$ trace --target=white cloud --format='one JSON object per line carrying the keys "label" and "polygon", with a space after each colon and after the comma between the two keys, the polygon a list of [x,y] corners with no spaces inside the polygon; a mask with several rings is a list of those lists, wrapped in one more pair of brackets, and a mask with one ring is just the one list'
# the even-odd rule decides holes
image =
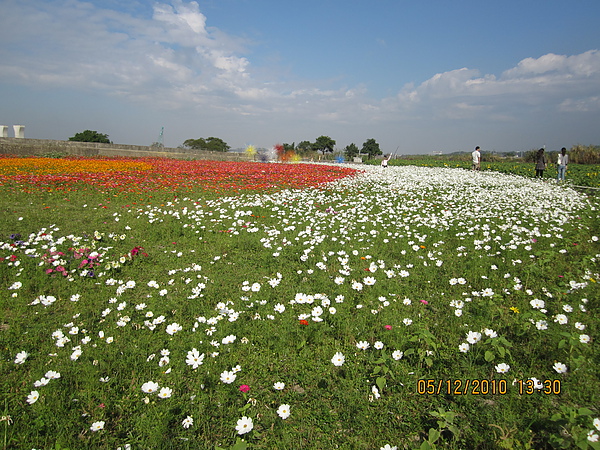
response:
{"label": "white cloud", "polygon": [[[543,113],[574,114],[600,111],[600,53],[597,49],[574,55],[547,54],[536,58],[526,58],[499,74],[482,74],[478,68],[463,67],[436,74],[424,81],[414,80],[386,98],[371,98],[364,86],[340,86],[339,80],[294,80],[280,79],[270,74],[283,72],[253,65],[252,53],[246,50],[252,43],[210,26],[210,18],[203,14],[198,3],[181,0],[158,0],[150,14],[137,16],[104,8],[79,0],[5,0],[0,17],[0,77],[4,85],[15,84],[50,90],[56,88],[110,95],[141,106],[145,109],[198,112],[215,121],[256,118],[256,122],[245,122],[247,128],[257,133],[256,124],[290,130],[298,128],[333,134],[335,130],[352,135],[375,135],[386,126],[401,124],[408,129],[427,128],[431,120],[514,122]],[[379,40],[379,44],[391,47],[392,43]]]}
{"label": "white cloud", "polygon": [[432,116],[460,118],[481,117],[481,112],[486,112],[495,118],[504,110],[513,108],[517,105],[542,105],[565,112],[570,111],[586,111],[599,110],[594,94],[600,91],[600,53],[595,49],[581,54],[569,56],[549,54],[536,58],[527,58],[521,61],[514,67],[503,72],[499,78],[492,74],[480,76],[478,70],[464,68],[437,74],[416,87],[408,85],[398,95],[396,108],[406,111],[428,111]]}

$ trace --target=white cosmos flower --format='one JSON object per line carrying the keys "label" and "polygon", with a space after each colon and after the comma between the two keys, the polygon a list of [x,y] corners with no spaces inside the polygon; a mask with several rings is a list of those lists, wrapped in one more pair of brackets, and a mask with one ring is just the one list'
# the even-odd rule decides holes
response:
{"label": "white cosmos flower", "polygon": [[554,321],[562,325],[562,324],[566,324],[568,321],[568,319],[566,315],[562,314],[557,314]]}
{"label": "white cosmos flower", "polygon": [[96,421],[98,422],[94,422],[90,427],[90,429],[92,432],[96,432],[104,429],[105,423],[105,421]]}
{"label": "white cosmos flower", "polygon": [[490,338],[495,338],[497,337],[497,333],[493,330],[491,329],[487,329],[487,328],[483,330],[485,335],[489,337]]}
{"label": "white cosmos flower", "polygon": [[158,383],[152,381],[148,381],[141,386],[141,390],[145,393],[153,393],[159,390],[159,386]]}
{"label": "white cosmos flower", "polygon": [[366,277],[363,279],[363,283],[368,286],[371,286],[375,284],[376,283],[376,279],[373,277]]}
{"label": "white cosmos flower", "polygon": [[345,356],[340,352],[336,352],[332,358],[331,361],[334,366],[341,366],[344,364],[345,360]]}
{"label": "white cosmos flower", "polygon": [[480,341],[482,336],[480,332],[469,331],[467,334],[467,340],[470,344],[474,344]]}
{"label": "white cosmos flower", "polygon": [[363,284],[359,282],[355,281],[353,281],[351,286],[353,290],[361,291],[363,287]]}
{"label": "white cosmos flower", "polygon": [[504,363],[501,363],[495,366],[497,373],[506,373],[510,370],[510,366],[508,364]]}
{"label": "white cosmos flower", "polygon": [[541,309],[545,307],[545,302],[542,300],[536,298],[530,301],[530,305],[535,309]]}
{"label": "white cosmos flower", "polygon": [[177,323],[172,323],[166,327],[166,331],[169,335],[173,335],[179,331],[183,330],[182,329],[182,326]]}
{"label": "white cosmos flower", "polygon": [[31,393],[27,396],[26,402],[31,405],[32,404],[36,402],[39,398],[39,392],[35,390],[33,391],[29,392]]}
{"label": "white cosmos flower", "polygon": [[368,349],[370,346],[370,344],[366,341],[358,341],[360,342],[356,343],[356,347],[359,349],[364,350]]}
{"label": "white cosmos flower", "polygon": [[395,350],[392,354],[392,358],[397,361],[403,358],[403,352],[399,350]]}
{"label": "white cosmos flower", "polygon": [[241,435],[245,434],[249,432],[253,429],[253,422],[251,418],[244,416],[242,418],[238,420],[235,428],[239,435]]}
{"label": "white cosmos flower", "polygon": [[163,399],[170,398],[172,394],[172,389],[167,387],[162,387],[159,392],[158,395],[159,398]]}
{"label": "white cosmos flower", "polygon": [[187,416],[182,422],[182,426],[186,429],[190,428],[193,424],[193,420],[192,416]]}
{"label": "white cosmos flower", "polygon": [[196,369],[198,366],[203,364],[203,359],[204,361],[205,354],[200,354],[198,350],[195,348],[191,349],[193,350],[188,351],[186,360],[186,364],[192,366],[192,369]]}
{"label": "white cosmos flower", "polygon": [[287,419],[290,415],[290,406],[287,404],[284,404],[280,405],[277,411],[277,413],[281,418],[282,419]]}
{"label": "white cosmos flower", "polygon": [[459,351],[465,353],[467,353],[469,351],[470,347],[471,346],[467,343],[463,343],[459,345]]}
{"label": "white cosmos flower", "polygon": [[230,384],[234,382],[236,378],[236,374],[232,371],[225,371],[220,374],[220,379],[223,383],[227,384]]}
{"label": "white cosmos flower", "polygon": [[29,355],[26,351],[22,351],[16,354],[14,362],[16,364],[22,364],[25,362]]}
{"label": "white cosmos flower", "polygon": [[553,369],[558,373],[566,373],[567,371],[568,370],[566,365],[560,362],[556,362],[553,366]]}

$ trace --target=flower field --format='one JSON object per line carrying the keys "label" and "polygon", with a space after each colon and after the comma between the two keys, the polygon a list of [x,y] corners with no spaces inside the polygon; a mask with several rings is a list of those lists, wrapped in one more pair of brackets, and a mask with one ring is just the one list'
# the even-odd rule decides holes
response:
{"label": "flower field", "polygon": [[145,193],[158,190],[184,192],[200,188],[208,191],[220,193],[229,193],[247,190],[271,190],[285,188],[296,188],[311,187],[334,180],[354,172],[353,168],[336,168],[311,165],[309,170],[302,166],[294,165],[277,165],[262,163],[213,161],[203,160],[187,161],[162,158],[83,158],[73,157],[61,159],[41,158],[0,157],[0,185],[28,192],[36,190],[57,191],[84,190],[89,187],[98,188],[113,192]]}
{"label": "flower field", "polygon": [[0,441],[6,449],[155,448],[212,449],[387,449],[600,448],[600,354],[598,350],[599,202],[568,187],[507,174],[429,167],[361,167],[361,172],[344,165],[234,163],[143,159],[74,159],[0,158],[0,409]]}
{"label": "flower field", "polygon": [[[600,189],[600,166],[592,164],[581,164],[569,163],[566,175],[566,183],[570,185],[588,187],[596,189]],[[534,164],[520,161],[484,161],[481,164],[481,171],[492,171],[512,175],[516,175],[533,178],[535,175],[535,169]],[[389,165],[404,165],[428,167],[436,167],[459,168],[470,170],[472,165],[470,159],[463,161],[456,161],[433,158],[424,156],[422,157],[411,157],[411,159],[395,159],[390,161]],[[544,179],[549,182],[555,182],[557,175],[557,169],[555,163],[550,163],[548,168],[544,173]],[[368,161],[368,163],[375,164],[379,164],[379,161]]]}

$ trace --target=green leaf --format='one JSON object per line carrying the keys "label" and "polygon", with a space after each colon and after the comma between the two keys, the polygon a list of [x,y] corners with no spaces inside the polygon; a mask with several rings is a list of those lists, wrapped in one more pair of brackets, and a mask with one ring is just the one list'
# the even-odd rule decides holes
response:
{"label": "green leaf", "polygon": [[426,441],[424,441],[421,445],[419,449],[420,450],[431,450],[434,448]]}
{"label": "green leaf", "polygon": [[590,447],[591,447],[596,450],[600,450],[600,442],[588,442]]}
{"label": "green leaf", "polygon": [[486,351],[484,356],[486,361],[489,362],[493,361],[495,358],[495,356],[493,352],[491,351]]}
{"label": "green leaf", "polygon": [[251,403],[246,403],[244,406],[238,409],[239,412],[243,412],[247,410],[251,405]]}
{"label": "green leaf", "polygon": [[386,385],[386,378],[384,377],[378,377],[376,380],[376,384],[380,391],[383,391]]}
{"label": "green leaf", "polygon": [[246,450],[248,446],[247,442],[238,438],[239,439],[235,442],[237,443],[233,445],[230,450]]}
{"label": "green leaf", "polygon": [[459,432],[458,428],[454,425],[448,425],[448,430],[449,430],[456,436],[458,436]]}
{"label": "green leaf", "polygon": [[439,438],[441,434],[437,429],[431,428],[429,430],[429,435],[428,442],[431,444],[435,443]]}
{"label": "green leaf", "polygon": [[593,415],[594,413],[594,412],[587,408],[583,407],[577,410],[577,413],[580,415]]}
{"label": "green leaf", "polygon": [[376,366],[373,371],[373,375],[375,375],[379,373],[380,372],[382,367],[380,366]]}
{"label": "green leaf", "polygon": [[433,360],[430,358],[425,358],[425,362],[428,367],[431,367],[433,364]]}

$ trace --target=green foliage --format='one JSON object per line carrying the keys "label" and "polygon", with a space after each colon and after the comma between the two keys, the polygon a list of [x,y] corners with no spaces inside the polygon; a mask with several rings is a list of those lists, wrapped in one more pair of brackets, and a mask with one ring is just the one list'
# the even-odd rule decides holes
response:
{"label": "green foliage", "polygon": [[593,164],[597,165],[600,164],[600,146],[595,146],[591,145],[585,146],[577,144],[573,146],[568,154],[569,154],[569,161],[573,163],[580,164]]}
{"label": "green foliage", "polygon": [[312,150],[319,151],[323,153],[332,153],[335,147],[336,141],[327,136],[321,136],[316,139],[315,144],[312,144]]}
{"label": "green foliage", "polygon": [[363,144],[361,152],[363,153],[367,153],[368,154],[368,158],[371,159],[378,155],[382,155],[382,151],[380,149],[379,144],[375,141],[376,140],[371,138],[366,141]]}
{"label": "green foliage", "polygon": [[194,139],[189,139],[183,142],[183,146],[187,148],[201,150],[209,151],[226,152],[231,148],[226,142],[219,138],[214,137],[210,137],[206,139],[202,138]]}
{"label": "green foliage", "polygon": [[76,134],[72,137],[69,138],[69,141],[87,142],[106,143],[112,143],[109,139],[107,134],[103,134],[96,131],[88,130],[84,130],[84,131]]}
{"label": "green foliage", "polygon": [[314,150],[313,148],[313,144],[308,141],[301,141],[297,146],[297,150],[298,150],[301,152],[309,152]]}
{"label": "green foliage", "polygon": [[359,155],[359,149],[353,142],[345,147],[344,152],[345,156],[350,160],[355,157]]}
{"label": "green foliage", "polygon": [[[381,186],[362,186],[343,190],[313,189],[302,194],[264,195],[217,198],[201,192],[118,194],[91,191],[24,194],[4,187],[0,199],[0,242],[5,242],[0,267],[0,405],[7,420],[0,422],[0,436],[6,448],[123,448],[127,442],[134,448],[230,449],[271,448],[292,449],[379,448],[388,443],[405,449],[528,448],[599,448],[586,438],[598,413],[600,385],[595,343],[582,344],[573,323],[584,322],[591,337],[597,334],[597,243],[590,238],[598,229],[597,201],[559,224],[553,212],[549,224],[536,215],[521,218],[516,231],[495,215],[473,214],[478,204],[458,203],[456,191],[440,186],[387,195],[384,203],[371,201]],[[420,394],[415,387],[419,379],[444,380],[506,380],[507,393],[476,395],[468,392]],[[512,380],[533,377],[562,381],[562,394],[520,394]],[[72,249],[78,246],[103,254],[104,277],[85,275]],[[456,350],[468,331],[490,327],[499,332],[496,338],[483,337],[466,355]],[[149,379],[173,388],[173,397],[164,400],[142,392],[140,386]],[[60,371],[61,377],[39,388],[41,399],[29,406],[24,399],[49,369]],[[183,362],[190,348],[219,352],[194,370]],[[62,251],[67,271],[75,270],[72,281],[57,272],[45,253]],[[326,298],[337,312],[326,314],[324,322],[312,322],[310,310]],[[253,418],[254,430],[240,438],[235,434],[235,421],[243,415]],[[242,369],[233,385],[221,384],[218,373],[239,363]],[[565,327],[551,320],[567,302],[575,306]],[[373,275],[378,282],[357,292],[348,282]],[[32,233],[42,239],[35,253],[20,245]],[[533,296],[546,299],[547,315],[529,307]],[[48,307],[31,302],[40,295],[54,295],[57,301]],[[558,375],[548,361],[566,361],[570,372]],[[292,416],[282,421],[275,412],[284,403],[291,405]],[[52,334],[60,328],[71,341],[59,348]],[[329,359],[339,350],[347,357],[343,366],[334,368]],[[16,353],[26,349],[31,355],[23,365],[13,363]],[[405,211],[391,215],[395,227],[381,221],[380,211]],[[185,328],[173,336],[165,332],[166,324],[180,323]],[[497,374],[493,367],[504,361],[512,366],[508,375]],[[312,297],[312,303],[290,303],[300,291]],[[458,317],[449,303],[461,299],[465,315]],[[546,333],[536,329],[534,323],[544,317],[550,322]],[[166,320],[152,331],[144,323],[160,316]],[[160,367],[161,349],[169,349],[171,362]],[[91,422],[107,421],[104,431],[90,432]],[[118,287],[133,279],[137,287],[116,294]],[[488,297],[477,294],[490,286],[504,286]],[[215,333],[207,335],[210,324],[196,320],[215,317]],[[224,309],[240,311],[238,320],[230,322]],[[84,349],[77,362],[69,357],[77,345]],[[334,279],[347,269],[346,284],[334,284]],[[186,430],[180,424],[189,414],[195,424]],[[196,298],[188,298],[198,284],[206,285]],[[587,287],[571,287],[570,280],[586,280]],[[234,344],[221,343],[229,333],[238,336]],[[448,284],[449,278],[466,277],[465,284]],[[301,313],[309,314],[308,326],[297,323]],[[371,343],[369,350],[356,349],[358,340]],[[128,258],[135,246],[147,253]],[[276,381],[285,381],[285,390],[273,390]],[[278,302],[287,308],[283,314],[273,310]],[[249,384],[251,391],[241,394],[239,384]],[[241,289],[260,282],[260,291]],[[439,217],[447,222],[443,228],[434,226]],[[17,280],[24,285],[19,289],[8,289]],[[276,288],[267,284],[282,274]],[[84,328],[92,340],[83,344]],[[405,278],[397,275],[402,269],[411,273]],[[73,325],[79,328],[78,334],[68,334]],[[407,326],[402,319],[409,317],[415,322]],[[517,277],[523,286],[513,290]],[[129,318],[124,328],[116,323]],[[148,285],[154,279],[161,289]]]}
{"label": "green foliage", "polygon": [[562,405],[559,412],[553,415],[550,419],[558,428],[557,432],[550,435],[550,442],[553,448],[565,449],[576,448],[584,450],[591,448],[596,450],[600,448],[600,442],[592,442],[587,439],[590,428],[593,428],[592,420],[592,416],[598,414],[588,408],[578,408]]}

